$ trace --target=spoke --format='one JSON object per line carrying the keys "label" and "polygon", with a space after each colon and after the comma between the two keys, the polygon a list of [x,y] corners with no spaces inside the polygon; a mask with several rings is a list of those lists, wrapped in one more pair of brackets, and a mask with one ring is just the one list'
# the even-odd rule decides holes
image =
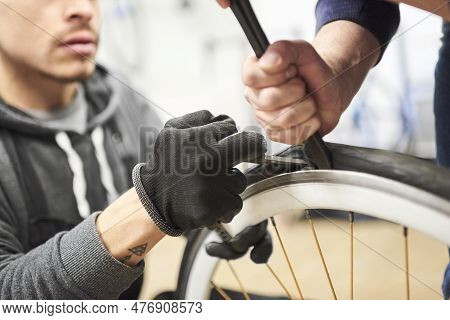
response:
{"label": "spoke", "polygon": [[408,229],[407,227],[403,227],[404,246],[405,266],[406,287],[406,299],[410,301],[410,285],[409,266],[409,252],[408,233]]}
{"label": "spoke", "polygon": [[299,282],[296,276],[294,271],[290,260],[280,234],[274,218],[272,216],[270,219],[273,226],[276,232],[277,237],[282,249],[285,258],[291,273],[292,277],[294,280],[298,292],[301,300],[304,300],[304,297],[300,288]]}
{"label": "spoke", "polygon": [[243,284],[234,268],[229,260],[226,260],[227,264],[234,276],[239,285],[242,292],[246,300],[250,300],[250,297],[247,292],[243,285]]}
{"label": "spoke", "polygon": [[350,238],[350,300],[354,300],[354,227],[354,214],[353,212],[349,212],[349,218]]}
{"label": "spoke", "polygon": [[323,266],[325,270],[326,274],[332,293],[335,300],[337,300],[337,296],[331,279],[321,248],[312,219],[309,210],[306,210],[306,216],[310,224],[315,241],[320,255]]}
{"label": "spoke", "polygon": [[278,275],[275,272],[272,267],[268,264],[266,264],[266,266],[271,273],[285,292],[290,300],[293,300],[292,296],[289,292],[286,287],[282,282]]}
{"label": "spoke", "polygon": [[216,285],[212,280],[210,283],[212,288],[215,289],[224,300],[232,300],[230,296],[222,289]]}

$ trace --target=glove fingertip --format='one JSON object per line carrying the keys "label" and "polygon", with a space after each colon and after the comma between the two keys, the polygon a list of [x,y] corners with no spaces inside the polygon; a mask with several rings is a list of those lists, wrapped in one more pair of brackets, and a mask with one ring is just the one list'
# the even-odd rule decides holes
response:
{"label": "glove fingertip", "polygon": [[221,243],[215,242],[211,242],[206,244],[205,249],[206,250],[208,254],[213,253],[221,246]]}
{"label": "glove fingertip", "polygon": [[227,260],[235,260],[240,258],[246,253],[240,253],[233,250],[228,244],[224,243],[214,243],[214,242],[206,245],[206,250],[209,256]]}
{"label": "glove fingertip", "polygon": [[267,233],[263,240],[258,244],[255,246],[250,255],[251,260],[255,263],[258,264],[266,264],[269,260],[273,252],[273,248],[272,239],[269,233]]}

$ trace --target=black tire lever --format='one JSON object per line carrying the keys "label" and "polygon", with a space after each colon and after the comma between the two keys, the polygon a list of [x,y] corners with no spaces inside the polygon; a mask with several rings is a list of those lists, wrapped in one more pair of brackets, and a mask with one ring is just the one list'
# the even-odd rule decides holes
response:
{"label": "black tire lever", "polygon": [[[269,46],[270,43],[259,22],[249,0],[231,0],[231,8],[243,30],[257,57],[261,58]],[[320,169],[331,169],[333,165],[331,152],[326,145],[319,133],[317,132],[306,141],[304,149],[307,157]]]}

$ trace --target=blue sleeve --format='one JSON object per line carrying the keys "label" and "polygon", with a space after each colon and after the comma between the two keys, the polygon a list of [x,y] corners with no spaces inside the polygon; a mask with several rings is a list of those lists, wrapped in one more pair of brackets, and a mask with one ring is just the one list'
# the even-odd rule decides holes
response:
{"label": "blue sleeve", "polygon": [[382,53],[394,35],[398,27],[400,20],[400,14],[398,5],[380,0],[319,0],[316,7],[317,31],[325,24],[338,20],[344,20],[351,21],[360,25],[372,33],[378,41],[382,47]]}
{"label": "blue sleeve", "polygon": [[450,265],[449,263],[445,272],[444,281],[442,288],[444,294],[444,298],[449,301],[450,297]]}

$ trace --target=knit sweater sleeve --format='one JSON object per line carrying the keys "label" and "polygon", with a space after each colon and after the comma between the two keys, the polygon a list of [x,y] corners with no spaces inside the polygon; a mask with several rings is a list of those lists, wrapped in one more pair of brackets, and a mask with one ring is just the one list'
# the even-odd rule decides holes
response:
{"label": "knit sweater sleeve", "polygon": [[372,33],[379,43],[383,53],[398,28],[400,19],[399,5],[380,0],[319,0],[316,7],[317,31],[323,26],[331,22],[339,20],[345,20],[353,22],[363,27]]}

